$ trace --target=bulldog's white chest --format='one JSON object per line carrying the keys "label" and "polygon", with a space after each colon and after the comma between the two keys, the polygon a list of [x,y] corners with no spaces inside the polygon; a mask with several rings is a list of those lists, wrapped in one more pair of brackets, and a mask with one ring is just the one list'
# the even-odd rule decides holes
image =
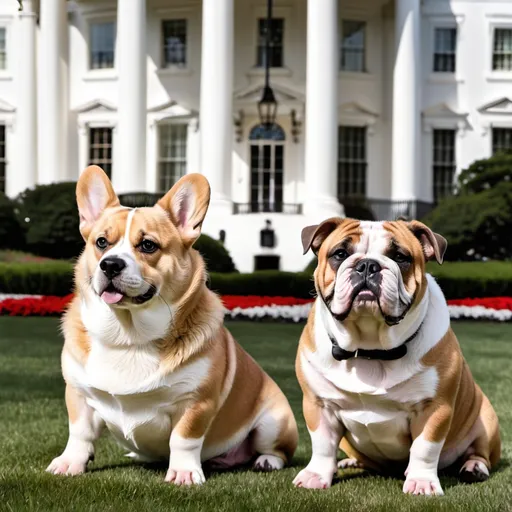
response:
{"label": "bulldog's white chest", "polygon": [[169,374],[163,374],[160,367],[160,360],[156,349],[150,345],[139,347],[111,347],[93,342],[86,365],[82,366],[70,359],[63,361],[68,381],[84,395],[88,404],[96,411],[119,442],[134,453],[149,460],[169,456],[169,439],[172,428],[170,415],[179,407],[183,407],[206,376],[210,366],[209,358],[201,358],[188,365]]}
{"label": "bulldog's white chest", "polygon": [[[302,366],[309,383],[315,393],[322,397],[334,414],[345,426],[347,430],[346,437],[353,446],[362,453],[376,461],[395,460],[405,460],[409,457],[410,441],[410,433],[409,422],[414,410],[422,401],[435,395],[438,379],[435,368],[423,369],[409,375],[405,368],[390,370],[379,361],[355,360],[334,362],[328,369],[314,363],[314,356],[308,361],[303,355]],[[392,372],[403,371],[403,378],[399,379]]]}

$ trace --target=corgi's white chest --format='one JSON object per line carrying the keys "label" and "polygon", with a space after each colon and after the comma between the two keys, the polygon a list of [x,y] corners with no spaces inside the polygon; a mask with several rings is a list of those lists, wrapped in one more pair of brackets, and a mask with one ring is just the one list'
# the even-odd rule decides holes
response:
{"label": "corgi's white chest", "polygon": [[65,373],[71,377],[70,381],[86,398],[87,402],[100,416],[106,423],[108,428],[121,444],[136,454],[149,460],[167,456],[169,452],[169,439],[172,427],[171,422],[171,414],[179,407],[183,407],[207,375],[210,367],[210,360],[206,357],[197,360],[171,373],[166,374],[162,373],[158,351],[153,346],[111,347],[93,341],[91,350],[86,365],[78,367],[76,362],[72,370]]}

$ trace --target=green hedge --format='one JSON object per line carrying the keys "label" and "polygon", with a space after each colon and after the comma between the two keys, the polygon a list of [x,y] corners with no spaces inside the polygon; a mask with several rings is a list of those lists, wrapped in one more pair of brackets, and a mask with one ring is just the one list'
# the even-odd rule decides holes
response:
{"label": "green hedge", "polygon": [[43,263],[0,263],[0,293],[34,294],[64,296],[70,293],[73,287],[73,265],[65,261],[52,261]]}
{"label": "green hedge", "polygon": [[[447,299],[473,297],[502,296],[512,296],[512,262],[447,262],[441,266],[429,264],[428,269],[438,281]],[[275,271],[262,271],[251,274],[233,274],[210,273],[209,287],[220,294],[231,295],[293,296],[300,298],[312,297],[314,288],[311,274],[305,272],[295,273]],[[13,293],[59,295],[67,295],[72,289],[72,264],[68,262],[56,261],[45,263],[0,263],[0,293]]]}

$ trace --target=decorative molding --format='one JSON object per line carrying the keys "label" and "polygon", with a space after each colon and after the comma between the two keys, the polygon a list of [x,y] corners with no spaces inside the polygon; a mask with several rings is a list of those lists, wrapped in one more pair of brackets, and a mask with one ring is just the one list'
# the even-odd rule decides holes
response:
{"label": "decorative molding", "polygon": [[[272,86],[276,99],[279,105],[287,107],[291,109],[304,105],[305,99],[304,94],[293,90],[278,84],[273,83]],[[257,104],[261,98],[264,86],[264,82],[261,82],[239,90],[234,92],[234,102],[240,106],[251,106],[255,109],[257,108]]]}
{"label": "decorative molding", "polygon": [[237,143],[238,143],[242,142],[243,138],[243,126],[244,116],[244,112],[241,108],[238,113],[234,118],[234,122],[236,139],[235,139]]}
{"label": "decorative molding", "polygon": [[14,106],[7,102],[1,99],[0,100],[0,113],[12,113],[16,111],[16,109]]}
{"label": "decorative molding", "polygon": [[463,137],[469,126],[467,118],[469,113],[464,113],[458,112],[447,104],[445,103],[440,103],[426,108],[422,111],[423,125],[423,131],[426,133],[431,133],[435,129],[455,129],[460,137]]}
{"label": "decorative molding", "polygon": [[374,135],[375,131],[375,124],[379,116],[377,112],[357,101],[353,101],[347,102],[339,106],[338,111],[339,120],[340,124],[366,127],[368,135]]}
{"label": "decorative molding", "polygon": [[502,97],[502,98],[495,100],[480,107],[478,109],[479,112],[485,114],[502,114],[508,115],[512,114],[512,100],[507,97]]}
{"label": "decorative molding", "polygon": [[302,120],[298,118],[297,113],[295,109],[294,108],[291,112],[291,134],[294,142],[297,143],[299,142],[299,137],[301,133],[302,124]]}
{"label": "decorative molding", "polygon": [[106,100],[100,99],[96,99],[85,103],[75,108],[74,111],[78,113],[114,112],[118,110],[113,104]]}

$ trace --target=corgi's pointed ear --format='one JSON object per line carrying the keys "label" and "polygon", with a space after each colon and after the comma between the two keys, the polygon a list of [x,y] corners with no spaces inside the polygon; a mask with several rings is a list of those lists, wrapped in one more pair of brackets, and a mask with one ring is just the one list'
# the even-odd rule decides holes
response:
{"label": "corgi's pointed ear", "polygon": [[94,224],[106,208],[120,206],[119,200],[113,189],[112,185],[108,177],[100,167],[92,165],[85,169],[80,176],[77,184],[76,193],[78,207],[80,219],[80,231],[84,239],[87,240]]}
{"label": "corgi's pointed ear", "polygon": [[207,179],[202,174],[194,173],[183,176],[157,204],[169,213],[171,219],[178,230],[185,246],[189,247],[196,241],[200,234],[203,221],[209,206],[210,196],[210,187]]}

